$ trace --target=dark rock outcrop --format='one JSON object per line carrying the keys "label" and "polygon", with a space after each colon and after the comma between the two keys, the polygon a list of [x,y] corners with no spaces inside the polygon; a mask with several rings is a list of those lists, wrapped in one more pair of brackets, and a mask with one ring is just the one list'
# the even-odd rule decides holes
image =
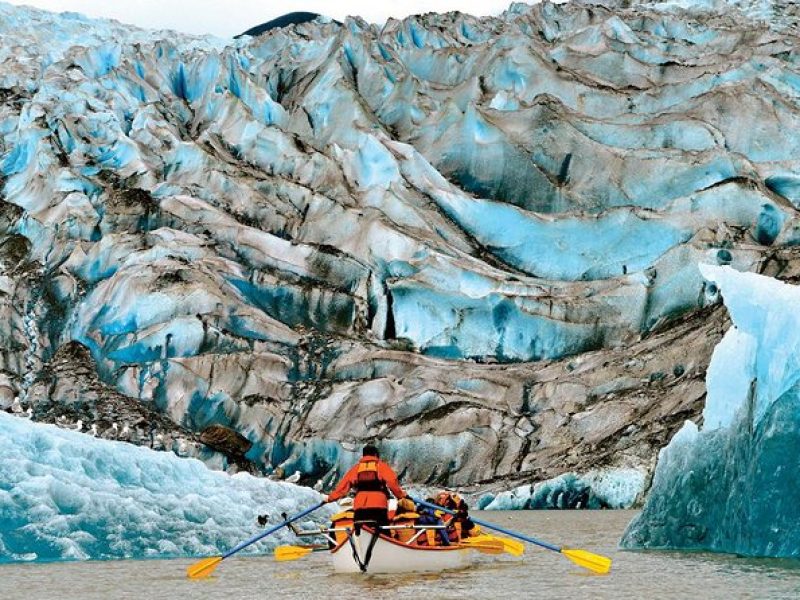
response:
{"label": "dark rock outcrop", "polygon": [[256,37],[272,30],[305,23],[312,21],[319,17],[319,14],[310,12],[296,11],[281,16],[251,28],[236,37],[251,36]]}
{"label": "dark rock outcrop", "polygon": [[218,451],[228,456],[235,457],[242,459],[252,446],[251,442],[236,432],[226,427],[219,425],[211,425],[202,431],[200,435],[200,441],[213,449]]}

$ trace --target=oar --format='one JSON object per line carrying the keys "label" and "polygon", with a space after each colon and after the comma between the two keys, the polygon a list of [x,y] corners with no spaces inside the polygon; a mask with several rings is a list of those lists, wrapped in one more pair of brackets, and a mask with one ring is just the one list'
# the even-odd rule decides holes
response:
{"label": "oar", "polygon": [[523,544],[515,540],[508,538],[486,534],[481,534],[475,537],[465,538],[468,540],[489,540],[501,543],[503,546],[504,551],[514,556],[523,556],[525,548]]}
{"label": "oar", "polygon": [[221,556],[211,557],[202,560],[187,568],[187,576],[191,579],[201,579],[209,576],[221,561],[235,554],[241,550],[297,520],[302,518],[323,506],[325,502],[321,502],[287,519],[283,522],[241,543]]}
{"label": "oar", "polygon": [[[609,558],[580,549],[570,549],[561,547],[527,536],[488,522],[480,520],[474,517],[470,517],[474,523],[499,532],[514,538],[531,543],[552,551],[562,554],[576,564],[594,572],[604,574],[609,572],[613,561]],[[455,512],[437,505],[411,498],[416,503],[432,509],[455,515]]]}
{"label": "oar", "polygon": [[297,560],[304,557],[313,552],[318,552],[328,550],[327,546],[298,546],[286,545],[275,548],[274,557],[276,561],[288,561]]}
{"label": "oar", "polygon": [[457,545],[469,548],[487,554],[503,554],[505,550],[503,543],[499,540],[494,540],[474,538],[466,538],[461,540]]}

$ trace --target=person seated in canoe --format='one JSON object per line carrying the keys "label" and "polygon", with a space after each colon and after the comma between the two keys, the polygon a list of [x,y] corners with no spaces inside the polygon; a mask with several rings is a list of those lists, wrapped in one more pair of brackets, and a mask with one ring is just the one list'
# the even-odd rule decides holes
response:
{"label": "person seated in canoe", "polygon": [[368,444],[363,448],[361,460],[349,470],[331,493],[322,499],[326,502],[339,500],[349,493],[351,489],[356,491],[353,503],[354,509],[354,524],[356,535],[360,532],[361,524],[367,524],[373,528],[389,525],[388,509],[390,493],[399,499],[405,498],[407,495],[400,485],[397,476],[388,464],[380,460],[378,450],[373,444]]}
{"label": "person seated in canoe", "polygon": [[447,531],[450,541],[457,542],[463,538],[479,535],[479,529],[470,518],[468,512],[468,506],[464,499],[454,493],[446,491],[442,491],[437,496],[434,503],[456,513],[452,515],[444,512],[440,513],[442,520],[448,525]]}
{"label": "person seated in canoe", "polygon": [[[431,546],[438,545],[449,546],[450,542],[449,537],[445,529],[426,529],[417,539],[417,544]],[[416,523],[423,526],[440,526],[445,525],[439,513],[421,503],[417,508],[419,516]],[[426,501],[426,503],[434,504],[434,499],[429,497]]]}
{"label": "person seated in canoe", "polygon": [[418,532],[413,528],[417,523],[417,521],[420,516],[416,511],[416,507],[413,501],[408,498],[401,498],[397,504],[397,509],[392,519],[392,526],[405,527],[392,530],[393,537],[399,541],[406,543],[411,541]]}
{"label": "person seated in canoe", "polygon": [[459,539],[476,536],[480,535],[480,527],[474,523],[469,516],[467,503],[460,497],[457,503],[456,514],[451,520],[456,530]]}

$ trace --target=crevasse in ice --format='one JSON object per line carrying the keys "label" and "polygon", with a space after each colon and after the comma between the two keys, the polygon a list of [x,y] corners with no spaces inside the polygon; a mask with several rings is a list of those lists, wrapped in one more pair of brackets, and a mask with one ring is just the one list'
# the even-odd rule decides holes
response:
{"label": "crevasse in ice", "polygon": [[700,265],[704,277],[718,286],[734,324],[714,351],[707,377],[708,395],[701,428],[689,420],[660,453],[652,488],[643,511],[629,526],[621,543],[626,548],[651,548],[703,549],[753,556],[800,557],[800,451],[800,316],[796,309],[800,300],[800,287],[755,274],[738,272],[731,268]]}
{"label": "crevasse in ice", "polygon": [[[201,462],[124,443],[96,439],[86,435],[39,424],[0,412],[0,562],[34,560],[140,558],[219,554],[258,533],[257,515],[270,514],[270,524],[279,523],[282,510],[292,515],[319,501],[319,495],[310,489],[241,474],[231,476],[207,469]],[[247,551],[263,551],[288,538],[287,530],[282,530]],[[319,517],[327,516],[328,510],[320,510]]]}

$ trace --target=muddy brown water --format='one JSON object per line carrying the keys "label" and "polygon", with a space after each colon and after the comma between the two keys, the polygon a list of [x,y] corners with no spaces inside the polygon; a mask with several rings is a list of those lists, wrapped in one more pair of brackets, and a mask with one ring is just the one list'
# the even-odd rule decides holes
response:
{"label": "muddy brown water", "polygon": [[0,596],[3,600],[210,599],[220,600],[317,598],[422,599],[492,598],[592,599],[779,599],[800,598],[800,561],[756,560],[714,554],[619,551],[617,544],[634,511],[522,511],[482,513],[480,517],[564,546],[580,547],[610,556],[614,561],[613,571],[605,577],[589,574],[558,554],[529,546],[523,558],[512,558],[478,555],[472,569],[436,574],[372,575],[334,575],[325,553],[316,553],[295,562],[276,563],[270,556],[231,558],[223,562],[209,581],[188,581],[184,571],[193,559],[0,565]]}

